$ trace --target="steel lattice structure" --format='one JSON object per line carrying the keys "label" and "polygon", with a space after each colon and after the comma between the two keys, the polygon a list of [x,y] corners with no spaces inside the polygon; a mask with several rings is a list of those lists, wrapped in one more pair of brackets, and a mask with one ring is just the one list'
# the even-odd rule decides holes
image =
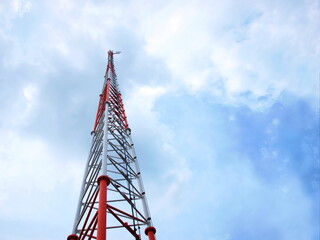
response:
{"label": "steel lattice structure", "polygon": [[108,51],[108,62],[104,78],[104,82],[99,102],[93,130],[91,144],[88,158],[85,170],[72,234],[68,236],[68,240],[89,240],[93,239],[106,240],[108,233],[108,238],[117,239],[142,239],[141,227],[146,226],[145,233],[150,240],[155,240],[155,228],[153,227],[144,189],[140,171],[131,136],[131,131],[128,124],[118,85],[116,73],[114,68],[113,55],[121,52],[116,52]]}

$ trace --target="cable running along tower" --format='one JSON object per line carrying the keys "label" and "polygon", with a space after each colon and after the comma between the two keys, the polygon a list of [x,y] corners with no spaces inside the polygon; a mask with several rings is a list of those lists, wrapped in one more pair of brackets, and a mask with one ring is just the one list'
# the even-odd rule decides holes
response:
{"label": "cable running along tower", "polygon": [[140,172],[131,136],[131,131],[128,124],[121,96],[118,87],[117,78],[114,67],[113,56],[121,52],[108,51],[108,62],[103,85],[93,129],[90,150],[85,170],[77,209],[72,234],[68,236],[67,240],[89,240],[93,239],[102,240],[110,239],[114,240],[121,239],[133,239],[137,240],[145,238],[141,232],[143,229],[149,240],[155,240],[155,228],[153,227]]}

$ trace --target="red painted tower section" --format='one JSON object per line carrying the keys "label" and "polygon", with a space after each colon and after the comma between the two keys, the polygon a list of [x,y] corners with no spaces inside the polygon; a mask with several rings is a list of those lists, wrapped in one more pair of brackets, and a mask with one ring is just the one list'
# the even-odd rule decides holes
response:
{"label": "red painted tower section", "polygon": [[[108,51],[108,62],[104,78],[104,82],[100,96],[95,120],[93,130],[91,134],[92,137],[89,154],[86,165],[72,234],[67,237],[68,240],[88,240],[95,239],[99,240],[114,239],[133,239],[140,240],[144,239],[155,240],[155,228],[153,227],[137,159],[134,149],[134,145],[132,141],[131,134],[118,85],[113,59],[113,55],[121,52]],[[144,231],[145,234],[140,233]]]}

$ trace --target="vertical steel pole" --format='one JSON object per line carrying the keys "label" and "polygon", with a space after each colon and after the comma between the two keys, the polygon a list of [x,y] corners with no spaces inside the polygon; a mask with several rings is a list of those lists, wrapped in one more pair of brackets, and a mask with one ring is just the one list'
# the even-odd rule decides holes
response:
{"label": "vertical steel pole", "polygon": [[97,240],[106,240],[106,213],[107,213],[106,209],[107,209],[106,205],[107,197],[107,187],[110,183],[110,178],[106,175],[100,175],[98,179],[99,189],[99,199],[98,218],[97,238]]}
{"label": "vertical steel pole", "polygon": [[151,227],[147,227],[145,230],[145,234],[148,236],[149,240],[155,240],[155,236],[156,230],[154,227],[150,226]]}
{"label": "vertical steel pole", "polygon": [[78,240],[79,239],[77,235],[75,234],[71,234],[73,235],[69,235],[67,238],[67,240]]}
{"label": "vertical steel pole", "polygon": [[81,185],[80,195],[77,207],[75,219],[73,229],[73,234],[76,234],[77,230],[78,221],[79,219],[83,195],[86,182],[86,179],[89,167],[90,160],[92,152],[92,148],[94,143],[94,132],[91,133],[92,137],[90,145],[90,149],[88,158],[83,177],[82,186]]}
{"label": "vertical steel pole", "polygon": [[97,180],[99,185],[99,199],[98,216],[97,239],[98,240],[106,240],[107,214],[107,204],[106,206],[107,198],[107,187],[110,183],[110,178],[106,175],[107,173],[107,162],[108,158],[107,154],[108,138],[108,116],[109,106],[108,102],[109,96],[109,86],[110,82],[108,78],[107,82],[105,96],[106,96],[105,101],[106,99],[105,106],[104,118],[103,143],[103,154],[101,171],[100,175]]}
{"label": "vertical steel pole", "polygon": [[[139,189],[141,193],[143,193],[145,192],[144,186],[142,181],[141,174],[134,147],[133,146],[133,142],[131,134],[131,130],[129,130],[128,133],[128,138],[131,145],[132,146],[131,149],[134,159],[134,163],[136,170],[138,174],[138,179]],[[144,194],[142,196],[142,203],[143,209],[147,219],[147,225],[150,226],[152,225],[152,222],[150,213],[147,202],[146,195]]]}
{"label": "vertical steel pole", "polygon": [[[100,175],[107,175],[107,161],[108,155],[107,157],[108,141],[108,116],[109,106],[108,99],[106,99],[105,106],[104,120],[103,137],[103,155],[101,171]],[[109,85],[109,80],[108,83]],[[108,88],[108,85],[107,86]]]}

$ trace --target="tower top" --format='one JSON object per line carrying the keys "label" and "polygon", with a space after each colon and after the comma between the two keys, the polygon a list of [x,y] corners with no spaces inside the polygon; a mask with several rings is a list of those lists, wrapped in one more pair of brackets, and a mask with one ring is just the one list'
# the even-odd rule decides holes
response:
{"label": "tower top", "polygon": [[115,54],[119,54],[122,52],[120,51],[116,51],[110,50],[107,52],[109,56],[111,53],[112,55]]}

